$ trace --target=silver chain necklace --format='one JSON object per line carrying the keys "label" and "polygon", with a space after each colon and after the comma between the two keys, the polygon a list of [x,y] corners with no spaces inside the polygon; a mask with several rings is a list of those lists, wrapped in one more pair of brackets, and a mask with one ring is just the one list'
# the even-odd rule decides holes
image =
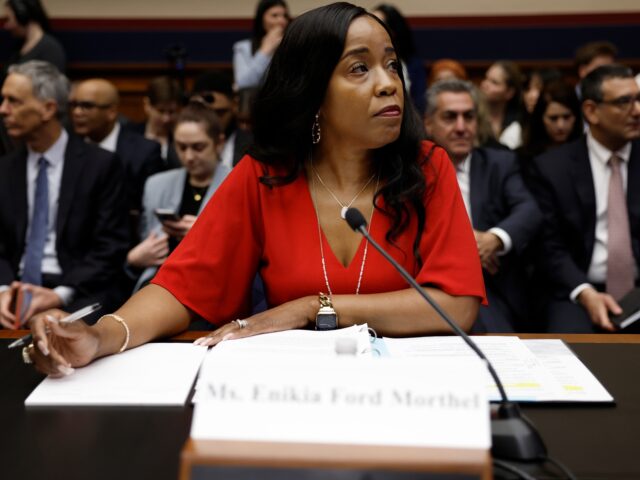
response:
{"label": "silver chain necklace", "polygon": [[[333,294],[329,282],[324,252],[321,227],[317,202],[317,192],[315,179],[312,176],[313,190],[313,204],[316,215],[321,256],[321,261],[326,287],[330,298],[333,298]],[[365,267],[368,249],[369,240],[365,240],[365,244],[362,261],[360,269],[358,281],[355,293],[357,296],[359,293]],[[375,205],[374,203],[370,216],[368,230],[370,232],[373,216],[375,209]],[[346,208],[347,210],[364,189],[363,188]],[[377,192],[379,184],[379,173],[377,176],[375,191]],[[374,174],[365,186],[366,187],[376,175]],[[332,195],[334,194],[323,184]],[[322,181],[316,171],[318,178],[322,183]],[[335,201],[341,202],[334,196]],[[311,162],[311,166],[315,173],[315,170]],[[346,211],[345,206],[343,206],[343,211]]]}
{"label": "silver chain necklace", "polygon": [[322,185],[333,198],[341,207],[341,211],[340,215],[342,219],[346,219],[346,212],[356,200],[359,196],[369,185],[376,176],[375,174],[372,175],[357,194],[356,194],[348,204],[344,204],[325,183],[315,168],[312,160],[311,163],[311,167],[315,175],[319,181]]}

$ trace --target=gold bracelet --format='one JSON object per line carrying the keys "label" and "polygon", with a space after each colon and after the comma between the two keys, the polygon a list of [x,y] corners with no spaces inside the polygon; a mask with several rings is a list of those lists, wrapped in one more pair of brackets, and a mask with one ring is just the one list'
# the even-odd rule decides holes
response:
{"label": "gold bracelet", "polygon": [[125,340],[121,347],[117,353],[122,353],[128,346],[130,339],[130,330],[127,324],[123,318],[115,314],[106,314],[101,317],[96,323],[96,325],[100,323],[104,318],[110,317],[117,321],[118,323],[122,325],[125,330]]}

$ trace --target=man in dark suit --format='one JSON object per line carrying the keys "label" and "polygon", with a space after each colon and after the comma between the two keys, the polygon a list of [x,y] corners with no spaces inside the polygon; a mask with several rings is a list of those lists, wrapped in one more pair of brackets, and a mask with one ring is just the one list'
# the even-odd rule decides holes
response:
{"label": "man in dark suit", "polygon": [[[20,65],[12,66],[2,88],[3,99],[0,110],[8,135],[23,144],[0,160],[0,324],[13,329],[16,309],[21,311],[21,320],[26,321],[34,314],[51,308],[62,307],[69,310],[94,301],[102,301],[107,309],[112,307],[108,290],[113,284],[124,260],[127,248],[126,215],[124,211],[121,164],[114,155],[68,135],[60,122],[66,110],[69,81],[53,65],[40,61],[31,61]],[[30,305],[14,305],[19,296],[31,297]]]}
{"label": "man in dark suit", "polygon": [[604,65],[590,72],[581,82],[583,114],[590,127],[585,137],[544,154],[534,160],[533,190],[545,217],[542,261],[554,291],[548,310],[549,330],[555,332],[590,332],[614,329],[608,313],[621,313],[617,301],[637,284],[640,265],[640,142],[640,92],[629,68],[618,65]]}
{"label": "man in dark suit", "polygon": [[238,127],[238,100],[233,91],[231,75],[221,71],[211,70],[196,78],[190,100],[200,102],[204,104],[218,115],[224,134],[224,144],[220,156],[220,162],[230,168],[234,167],[245,154],[253,139],[252,134],[248,131]]}
{"label": "man in dark suit", "polygon": [[115,152],[123,163],[125,174],[125,190],[130,218],[131,247],[140,241],[138,229],[144,183],[149,176],[165,169],[165,164],[161,157],[161,150],[159,144],[127,129],[122,128],[118,120],[119,95],[117,90],[113,84],[103,79],[92,79],[81,82],[74,89],[70,103],[71,120],[75,133],[111,152]]}
{"label": "man in dark suit", "polygon": [[527,296],[523,254],[543,221],[534,199],[524,186],[514,154],[508,151],[474,147],[477,137],[477,92],[470,83],[459,80],[445,80],[435,84],[427,91],[427,107],[425,119],[425,128],[432,139],[447,150],[455,166],[460,189],[472,223],[482,264],[489,307],[481,308],[474,328],[475,332],[511,332],[524,328],[519,322],[527,316]]}

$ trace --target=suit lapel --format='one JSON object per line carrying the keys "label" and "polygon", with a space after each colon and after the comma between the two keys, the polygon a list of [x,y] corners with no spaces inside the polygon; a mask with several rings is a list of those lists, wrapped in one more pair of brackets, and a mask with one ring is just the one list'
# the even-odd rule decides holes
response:
{"label": "suit lapel", "polygon": [[75,194],[84,166],[84,161],[90,161],[90,158],[82,158],[82,152],[85,147],[80,140],[70,135],[64,158],[64,163],[60,187],[57,226],[56,230],[59,239],[60,238],[66,222]]}
{"label": "suit lapel", "polygon": [[586,137],[583,137],[576,145],[577,148],[573,150],[573,156],[567,160],[571,162],[570,173],[570,181],[576,192],[586,225],[587,236],[585,238],[587,252],[592,252],[595,240],[596,210],[596,203],[593,177],[588,150],[586,144]]}
{"label": "suit lapel", "polygon": [[632,148],[628,165],[627,176],[627,203],[630,226],[630,230],[632,239],[632,246],[634,246],[634,253],[637,259],[640,259],[640,188],[636,187],[640,184],[640,141],[636,141],[632,143]]}
{"label": "suit lapel", "polygon": [[27,149],[21,146],[13,157],[12,155],[9,176],[12,180],[9,184],[10,194],[9,198],[15,199],[15,215],[16,221],[15,225],[16,245],[24,246],[25,242],[25,238],[28,219],[27,178]]}
{"label": "suit lapel", "polygon": [[484,157],[480,153],[478,149],[474,149],[470,158],[469,181],[469,198],[473,228],[477,229],[484,230],[482,215],[482,208],[483,202],[486,198],[483,179],[483,172],[486,166]]}

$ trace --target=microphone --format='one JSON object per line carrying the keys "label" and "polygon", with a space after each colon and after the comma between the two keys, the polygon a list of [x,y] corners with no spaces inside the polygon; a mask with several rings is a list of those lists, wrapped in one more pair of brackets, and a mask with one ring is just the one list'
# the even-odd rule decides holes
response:
{"label": "microphone", "polygon": [[517,403],[509,401],[503,385],[493,366],[473,340],[456,324],[402,266],[395,261],[369,234],[367,230],[367,223],[361,212],[355,208],[350,208],[346,211],[345,219],[353,230],[361,233],[375,249],[383,255],[409,284],[425,299],[438,314],[464,341],[485,363],[499,391],[501,399],[496,418],[491,418],[492,444],[492,455],[497,458],[510,459],[520,461],[545,460],[547,456],[546,448],[540,435],[532,424],[521,412]]}

